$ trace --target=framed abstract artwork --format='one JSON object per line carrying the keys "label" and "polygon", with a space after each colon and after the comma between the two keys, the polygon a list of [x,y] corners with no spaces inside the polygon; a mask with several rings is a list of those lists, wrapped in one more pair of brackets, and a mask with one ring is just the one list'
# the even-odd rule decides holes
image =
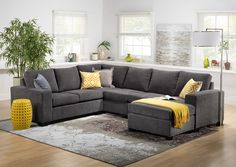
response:
{"label": "framed abstract artwork", "polygon": [[190,24],[160,24],[158,25],[157,26],[157,31],[156,36],[157,34],[156,43],[156,63],[159,64],[169,65],[184,66],[190,66],[191,62],[191,43],[192,25]]}

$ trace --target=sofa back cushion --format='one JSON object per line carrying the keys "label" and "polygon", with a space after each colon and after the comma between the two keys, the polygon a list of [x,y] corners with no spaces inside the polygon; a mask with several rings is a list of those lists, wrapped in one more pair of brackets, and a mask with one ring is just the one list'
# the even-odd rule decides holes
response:
{"label": "sofa back cushion", "polygon": [[122,88],[125,80],[125,78],[129,68],[126,66],[118,66],[106,65],[102,65],[102,69],[109,69],[114,68],[113,73],[113,81],[112,83],[115,87]]}
{"label": "sofa back cushion", "polygon": [[196,81],[202,81],[203,83],[201,89],[202,90],[208,90],[210,87],[212,76],[210,74],[202,73],[196,73],[180,71],[179,77],[178,79],[176,91],[175,95],[178,96],[179,96],[180,93],[185,85],[190,79],[194,79]]}
{"label": "sofa back cushion", "polygon": [[148,88],[152,72],[152,69],[144,69],[132,67],[129,67],[129,69],[126,76],[124,84],[124,88],[127,88],[137,90],[144,91],[148,91]]}
{"label": "sofa back cushion", "polygon": [[209,88],[211,90],[215,89],[214,88],[214,82],[211,82]]}
{"label": "sofa back cushion", "polygon": [[153,70],[151,80],[150,82],[148,91],[150,92],[162,94],[174,96],[172,95],[175,95],[176,87],[179,75],[179,72],[177,71],[167,71],[157,70]]}
{"label": "sofa back cushion", "polygon": [[48,82],[49,83],[52,90],[52,92],[58,92],[58,87],[57,82],[55,76],[54,70],[52,69],[45,69],[47,70],[31,71],[26,71],[24,75],[24,79],[26,87],[30,88],[34,88],[34,79],[36,79],[37,75],[40,74],[45,77],[45,78]]}
{"label": "sofa back cushion", "polygon": [[89,64],[85,65],[78,65],[77,67],[79,71],[86,72],[93,72],[93,68],[97,70],[101,70],[101,64]]}
{"label": "sofa back cushion", "polygon": [[70,68],[62,68],[54,69],[56,78],[57,80],[58,87],[60,92],[63,91],[78,89],[80,88],[81,82],[79,74],[77,67],[72,67]]}

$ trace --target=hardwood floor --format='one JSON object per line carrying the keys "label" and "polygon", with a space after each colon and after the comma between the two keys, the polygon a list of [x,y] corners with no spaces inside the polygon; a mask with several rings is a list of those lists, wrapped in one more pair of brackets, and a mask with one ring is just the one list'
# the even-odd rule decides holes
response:
{"label": "hardwood floor", "polygon": [[[187,143],[162,153],[130,165],[128,167],[158,167],[156,166],[165,167],[222,167],[220,166],[229,167],[236,167],[236,121],[236,106],[227,105],[225,109],[225,119],[224,126],[219,128],[219,131],[213,134],[208,135]],[[99,166],[111,166],[111,165],[86,157],[82,156],[56,148],[40,143],[6,132],[0,131],[0,167],[11,167],[15,166],[34,167],[72,167],[77,166],[82,167]],[[5,101],[0,103],[0,119],[4,119],[9,118],[9,101]]]}
{"label": "hardwood floor", "polygon": [[162,153],[131,165],[129,167],[145,166],[154,167],[160,166],[161,167],[223,167],[221,166],[228,167],[235,167],[236,165],[236,121],[235,123],[236,117],[236,106],[226,106],[224,126],[219,128],[219,131],[213,134],[206,136],[200,138],[195,140],[179,146],[175,148]]}

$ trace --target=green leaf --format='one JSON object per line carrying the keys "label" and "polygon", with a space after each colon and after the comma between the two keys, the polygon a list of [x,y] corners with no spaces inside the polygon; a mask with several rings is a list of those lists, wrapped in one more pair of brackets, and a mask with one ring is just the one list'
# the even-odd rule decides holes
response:
{"label": "green leaf", "polygon": [[9,73],[10,73],[18,77],[22,77],[25,71],[29,69],[33,70],[49,68],[48,67],[52,59],[47,60],[47,56],[53,53],[52,47],[54,42],[54,38],[44,32],[40,30],[40,28],[37,24],[37,20],[33,19],[26,22],[22,22],[16,18],[10,22],[10,26],[4,28],[3,32],[0,32],[0,59],[6,60],[6,65],[9,69]]}
{"label": "green leaf", "polygon": [[110,42],[106,41],[104,41],[98,45],[98,48],[103,47],[104,47],[108,50],[110,50],[111,45]]}

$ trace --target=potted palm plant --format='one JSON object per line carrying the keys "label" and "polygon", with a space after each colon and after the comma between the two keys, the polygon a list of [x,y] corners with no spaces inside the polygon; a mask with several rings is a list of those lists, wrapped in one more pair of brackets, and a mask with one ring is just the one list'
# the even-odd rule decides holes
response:
{"label": "potted palm plant", "polygon": [[219,50],[220,52],[223,51],[225,52],[226,58],[226,62],[224,64],[226,70],[230,70],[230,67],[231,65],[228,58],[229,45],[229,41],[223,41],[223,42],[220,47]]}
{"label": "potted palm plant", "polygon": [[22,22],[18,19],[11,20],[11,22],[9,27],[4,28],[3,32],[0,33],[0,59],[5,60],[9,73],[13,75],[14,77],[13,81],[14,85],[19,85],[20,80],[23,76],[26,70],[38,70],[47,68],[51,62],[54,62],[54,60],[50,58],[47,59],[47,56],[53,53],[52,47],[54,42],[54,39],[44,32],[42,32],[37,24],[35,19],[26,22]]}

